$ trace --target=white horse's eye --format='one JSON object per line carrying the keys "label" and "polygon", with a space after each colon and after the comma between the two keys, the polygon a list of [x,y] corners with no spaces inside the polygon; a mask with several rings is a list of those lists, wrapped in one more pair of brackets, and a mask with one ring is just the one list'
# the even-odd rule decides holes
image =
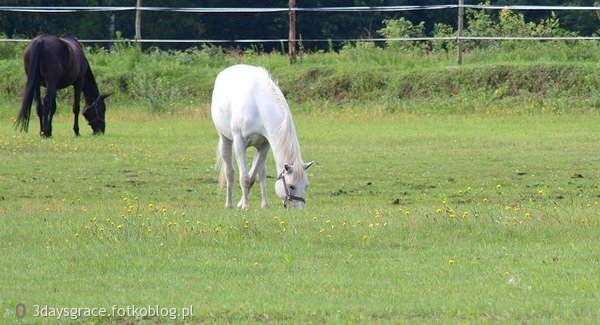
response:
{"label": "white horse's eye", "polygon": [[295,190],[297,188],[293,185],[289,185],[289,187],[291,190]]}

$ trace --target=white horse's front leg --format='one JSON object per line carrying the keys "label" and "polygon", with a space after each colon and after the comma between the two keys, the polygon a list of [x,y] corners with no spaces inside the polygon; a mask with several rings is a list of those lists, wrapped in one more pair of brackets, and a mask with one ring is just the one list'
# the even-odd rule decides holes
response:
{"label": "white horse's front leg", "polygon": [[237,205],[238,208],[244,209],[248,209],[249,207],[249,193],[250,183],[249,178],[247,174],[243,174],[240,178],[240,185],[242,189],[243,194],[241,199],[240,200]]}
{"label": "white horse's front leg", "polygon": [[253,163],[249,172],[250,189],[251,189],[256,181],[257,174],[257,170],[256,168],[259,157],[258,153],[254,156]]}
{"label": "white horse's front leg", "polygon": [[262,200],[261,205],[262,208],[270,208],[270,203],[268,199],[266,177],[267,174],[266,169],[266,160],[269,150],[269,145],[265,145],[265,146],[261,148],[257,154],[258,158],[256,161],[256,167],[258,171],[258,178],[260,186],[261,196]]}
{"label": "white horse's front leg", "polygon": [[262,168],[259,171],[259,181],[262,200],[261,206],[263,209],[266,208],[270,208],[270,203],[268,199],[267,191],[266,176],[266,166],[263,162]]}
{"label": "white horse's front leg", "polygon": [[261,200],[262,198],[261,205],[262,208],[269,208],[270,206],[267,193],[266,176],[266,160],[270,146],[266,144],[261,147],[257,148],[257,153],[254,158],[252,166],[249,174],[250,176],[250,189],[256,181],[257,176],[260,184]]}

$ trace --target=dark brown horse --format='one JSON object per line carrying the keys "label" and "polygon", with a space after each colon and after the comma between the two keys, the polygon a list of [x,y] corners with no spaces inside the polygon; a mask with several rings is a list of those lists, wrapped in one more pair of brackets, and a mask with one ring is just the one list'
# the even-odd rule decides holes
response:
{"label": "dark brown horse", "polygon": [[[74,86],[74,100],[73,105],[74,123],[73,130],[78,137],[79,133],[79,125],[78,118],[80,110],[80,100],[82,91],[85,98],[86,105],[83,114],[95,134],[101,134],[105,132],[105,114],[106,108],[104,99],[110,95],[100,94],[94,76],[80,44],[76,39],[68,37],[60,37],[45,35],[41,35],[34,38],[25,49],[23,57],[27,80],[21,110],[15,123],[23,132],[28,130],[32,102],[35,98],[37,113],[40,123],[40,135],[49,138],[52,134],[52,119],[56,109],[56,90]],[[42,102],[40,90],[40,86],[46,86],[46,94]]]}

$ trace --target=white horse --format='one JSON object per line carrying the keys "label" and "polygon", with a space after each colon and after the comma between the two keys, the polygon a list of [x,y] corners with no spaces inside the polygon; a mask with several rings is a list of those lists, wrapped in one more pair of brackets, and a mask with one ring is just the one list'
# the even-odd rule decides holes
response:
{"label": "white horse", "polygon": [[[234,65],[220,72],[216,78],[212,96],[211,113],[213,121],[220,137],[217,153],[217,166],[220,170],[220,185],[225,182],[227,190],[226,207],[233,208],[233,176],[232,147],[235,154],[239,171],[239,179],[242,190],[242,197],[237,206],[245,210],[249,207],[248,194],[257,177],[259,181],[263,208],[271,206],[267,197],[266,176],[266,159],[270,147],[272,147],[278,176],[275,185],[275,191],[285,207],[291,205],[302,209],[306,203],[304,197],[308,182],[305,170],[313,163],[303,164],[300,148],[290,110],[282,92],[264,68],[247,65]],[[247,171],[246,158],[246,149],[251,146],[257,149],[250,171]]]}

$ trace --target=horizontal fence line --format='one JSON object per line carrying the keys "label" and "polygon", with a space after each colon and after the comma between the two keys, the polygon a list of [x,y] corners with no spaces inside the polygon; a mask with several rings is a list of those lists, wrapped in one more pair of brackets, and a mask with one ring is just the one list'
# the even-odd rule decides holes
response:
{"label": "horizontal fence line", "polygon": [[42,7],[36,6],[27,7],[7,6],[0,6],[0,11],[18,12],[41,13],[66,13],[87,11],[94,12],[126,11],[131,11],[136,9],[136,7],[59,7],[61,6],[54,7],[50,7],[46,6]]}
{"label": "horizontal fence line", "polygon": [[176,12],[201,13],[261,13],[284,12],[294,11],[319,12],[347,12],[370,11],[406,11],[419,10],[442,9],[450,9],[457,8],[457,5],[432,5],[430,6],[385,6],[363,7],[330,7],[308,8],[227,8],[220,7],[210,8],[187,8],[165,7],[70,7],[52,7],[48,6],[38,7],[28,7],[6,6],[0,7],[0,11],[30,12],[35,13],[63,13],[87,11],[94,12],[127,11],[136,11],[134,10],[147,11]]}
{"label": "horizontal fence line", "polygon": [[562,37],[546,37],[542,36],[538,37],[530,36],[532,37],[526,36],[521,37],[517,36],[513,37],[494,37],[464,36],[462,37],[453,38],[453,39],[472,40],[544,40],[548,41],[553,40],[559,41],[564,40],[562,41],[596,40],[600,40],[600,36],[590,36],[588,37],[584,36]]}
{"label": "horizontal fence line", "polygon": [[155,7],[140,7],[137,9],[144,11],[169,11],[178,12],[201,13],[258,13],[281,12],[297,11],[298,12],[362,12],[377,11],[381,12],[388,11],[405,11],[424,10],[447,9],[452,9],[457,7],[457,5],[430,5],[428,6],[375,6],[369,7],[365,6],[361,7],[329,7],[307,8],[177,8]]}
{"label": "horizontal fence line", "polygon": [[[278,39],[233,39],[229,40],[219,39],[142,39],[138,40],[130,39],[117,39],[113,40],[107,39],[99,39],[95,40],[91,39],[77,39],[81,43],[274,43],[289,42],[290,38],[282,38]],[[299,42],[350,42],[369,41],[374,42],[397,41],[418,41],[441,40],[456,40],[458,37],[421,37],[419,38],[373,38],[369,39],[359,38],[343,38],[321,39],[292,39],[292,41]],[[30,42],[30,39],[0,39],[0,42]]]}
{"label": "horizontal fence line", "polygon": [[208,8],[145,7],[125,6],[101,7],[74,7],[58,6],[54,7],[50,6],[33,6],[29,7],[17,6],[0,6],[0,11],[40,13],[63,13],[86,12],[137,11],[183,12],[190,13],[263,13],[286,12],[292,11],[301,12],[393,12],[423,10],[434,10],[464,8],[473,9],[479,9],[500,10],[504,9],[515,10],[553,10],[557,11],[564,10],[600,10],[600,7],[588,6],[533,6],[515,5],[511,6],[489,5],[464,5],[451,4],[447,5],[398,6],[369,6],[347,7],[290,8]]}
{"label": "horizontal fence line", "polygon": [[460,7],[472,9],[484,9],[501,10],[505,9],[516,10],[554,10],[558,11],[565,10],[600,10],[600,7],[596,6],[538,6],[516,5],[507,6],[495,5],[464,5]]}
{"label": "horizontal fence line", "polygon": [[[464,36],[462,37],[452,36],[446,37],[427,37],[405,38],[342,38],[320,39],[292,39],[292,41],[299,42],[377,42],[400,41],[438,41],[461,40],[496,40],[500,41],[521,40],[550,41],[579,41],[600,40],[600,36],[580,37],[529,37],[525,36],[521,37],[497,37],[475,36]],[[234,39],[230,40],[216,39],[142,39],[138,40],[130,39],[117,39],[113,40],[107,39],[79,39],[78,41],[82,43],[287,43],[291,40],[287,38],[282,38],[278,39]],[[3,38],[0,42],[14,42],[19,43],[30,42],[30,39],[11,39]]]}

